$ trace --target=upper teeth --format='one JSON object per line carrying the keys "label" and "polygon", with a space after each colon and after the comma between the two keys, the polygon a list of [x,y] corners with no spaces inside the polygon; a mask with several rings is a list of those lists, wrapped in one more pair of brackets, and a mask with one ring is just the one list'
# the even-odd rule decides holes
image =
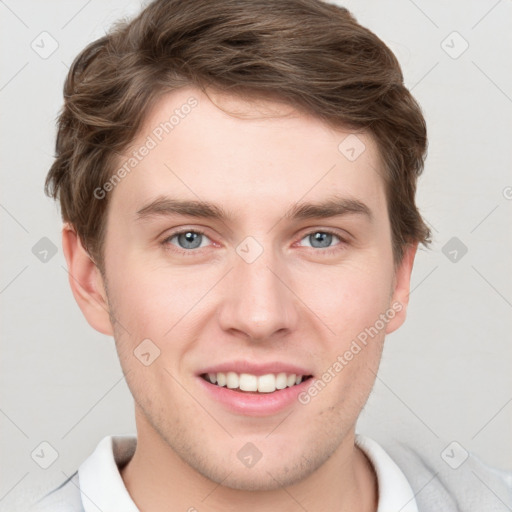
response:
{"label": "upper teeth", "polygon": [[298,384],[302,381],[303,376],[294,374],[279,373],[277,374],[269,374],[258,376],[246,373],[239,374],[234,372],[207,373],[207,378],[212,384],[216,384],[220,386],[227,386],[227,388],[234,389],[238,388],[243,391],[273,392],[277,389],[283,389]]}

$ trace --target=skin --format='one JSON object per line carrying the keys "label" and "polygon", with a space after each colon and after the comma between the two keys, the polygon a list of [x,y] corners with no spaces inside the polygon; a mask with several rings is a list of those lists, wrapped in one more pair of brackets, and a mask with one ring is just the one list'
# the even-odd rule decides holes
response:
{"label": "skin", "polygon": [[[354,444],[355,424],[373,386],[385,337],[405,321],[411,274],[417,243],[407,247],[401,263],[395,266],[380,158],[374,141],[369,134],[357,133],[367,149],[352,163],[338,149],[339,143],[352,132],[327,126],[323,121],[273,100],[248,101],[210,92],[217,106],[197,88],[186,88],[164,95],[151,112],[130,149],[139,148],[155,128],[193,95],[199,104],[110,192],[102,274],[85,251],[71,225],[63,228],[63,244],[74,295],[89,324],[102,333],[113,336],[127,383],[134,397],[138,443],[133,459],[120,472],[126,487],[140,511],[188,510],[303,511],[376,511],[378,497],[376,476],[366,456]],[[297,403],[281,412],[261,417],[234,414],[206,395],[195,374],[205,366],[235,359],[258,361],[283,361],[303,366],[319,379],[359,334],[395,304],[403,307],[307,406]],[[235,217],[226,221],[163,214],[139,220],[136,212],[162,194],[184,199],[211,201],[229,210]],[[372,220],[355,213],[330,218],[286,220],[283,213],[297,202],[322,201],[335,192],[365,203],[372,213]],[[160,356],[148,367],[132,354],[142,340],[149,338],[160,350]],[[237,254],[236,247],[250,235],[264,248],[262,254],[250,264]],[[257,464],[248,469],[237,459],[237,451],[249,441],[264,455]],[[200,248],[190,249],[183,237],[171,237],[176,227],[203,232]],[[328,253],[310,235],[330,229],[337,233],[327,244]],[[245,119],[229,115],[221,109],[244,114]]]}

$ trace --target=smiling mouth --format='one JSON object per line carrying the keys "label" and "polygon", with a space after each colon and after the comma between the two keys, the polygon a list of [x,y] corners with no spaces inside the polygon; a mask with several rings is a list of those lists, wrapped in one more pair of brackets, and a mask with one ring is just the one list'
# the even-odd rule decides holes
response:
{"label": "smiling mouth", "polygon": [[298,385],[302,382],[312,378],[312,375],[302,375],[283,373],[285,372],[274,374],[271,373],[258,376],[249,373],[223,372],[216,373],[204,373],[199,376],[209,383],[221,387],[226,387],[234,391],[246,393],[260,394],[265,393],[272,393],[290,387]]}

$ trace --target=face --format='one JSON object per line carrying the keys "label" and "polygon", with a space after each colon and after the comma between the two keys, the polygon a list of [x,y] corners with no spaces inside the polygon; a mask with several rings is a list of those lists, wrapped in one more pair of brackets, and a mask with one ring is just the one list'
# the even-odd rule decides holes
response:
{"label": "face", "polygon": [[[136,404],[138,437],[162,443],[203,476],[230,487],[249,490],[267,490],[296,483],[321,467],[334,452],[352,449],[355,423],[373,385],[385,335],[398,327],[405,317],[392,257],[391,234],[379,157],[371,136],[335,129],[288,106],[269,102],[248,103],[240,99],[210,94],[221,110],[196,88],[187,88],[165,95],[147,117],[145,125],[118,167],[135,157],[107,192],[110,200],[104,249],[106,288],[118,355]],[[242,118],[229,115],[221,109],[246,116]],[[206,382],[209,374],[217,383]]]}

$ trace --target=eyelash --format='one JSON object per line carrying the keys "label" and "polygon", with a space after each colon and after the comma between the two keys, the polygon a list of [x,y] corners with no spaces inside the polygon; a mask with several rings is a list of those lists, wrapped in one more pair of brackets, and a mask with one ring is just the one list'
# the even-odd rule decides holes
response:
{"label": "eyelash", "polygon": [[[195,256],[200,249],[200,248],[186,250],[175,246],[171,249],[167,248],[171,245],[169,241],[178,235],[191,232],[205,236],[209,238],[206,232],[195,229],[181,229],[183,230],[176,231],[167,236],[162,242],[166,249],[176,253],[188,256]],[[330,248],[317,248],[309,247],[312,249],[327,255],[336,253],[344,248],[349,243],[336,232],[328,229],[318,229],[306,233],[300,240],[304,239],[306,237],[315,233],[323,233],[332,235],[336,237],[340,240],[340,243]]]}

